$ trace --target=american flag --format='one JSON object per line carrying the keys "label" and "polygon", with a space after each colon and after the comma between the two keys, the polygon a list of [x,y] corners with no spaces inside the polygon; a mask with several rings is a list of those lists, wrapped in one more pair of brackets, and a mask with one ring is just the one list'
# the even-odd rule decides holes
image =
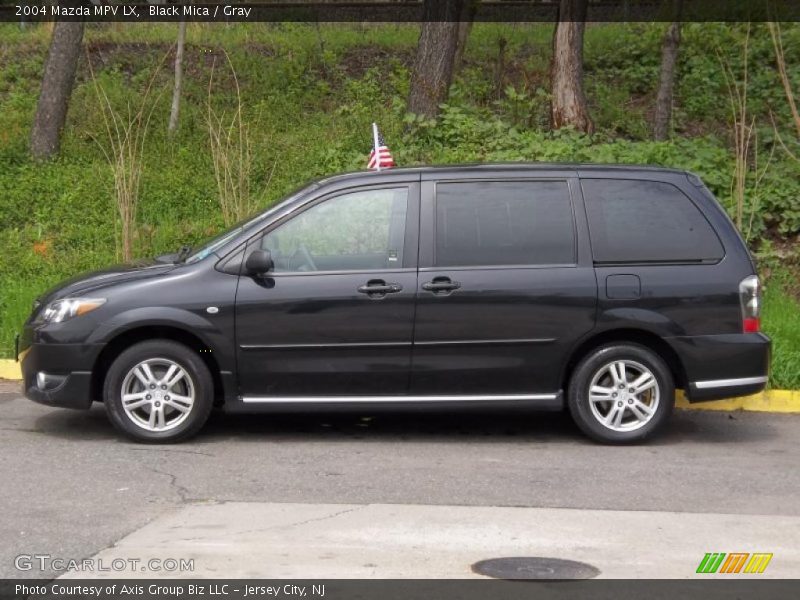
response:
{"label": "american flag", "polygon": [[368,160],[368,169],[380,171],[382,169],[396,166],[390,151],[386,144],[375,123],[373,123],[373,138],[374,144]]}

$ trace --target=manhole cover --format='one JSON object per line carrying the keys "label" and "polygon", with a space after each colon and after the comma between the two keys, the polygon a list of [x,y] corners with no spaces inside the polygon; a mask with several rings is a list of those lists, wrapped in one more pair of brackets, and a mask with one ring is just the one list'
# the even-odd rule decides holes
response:
{"label": "manhole cover", "polygon": [[598,569],[589,564],[575,561],[544,557],[502,557],[483,560],[473,564],[472,569],[475,573],[489,577],[500,579],[515,580],[560,579],[586,579],[593,578],[601,573]]}

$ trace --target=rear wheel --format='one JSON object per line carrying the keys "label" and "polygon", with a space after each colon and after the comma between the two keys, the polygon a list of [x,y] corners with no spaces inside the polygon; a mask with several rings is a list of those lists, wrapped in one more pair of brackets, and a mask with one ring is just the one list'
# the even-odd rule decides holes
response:
{"label": "rear wheel", "polygon": [[183,440],[197,433],[207,420],[213,404],[213,380],[207,367],[197,354],[182,344],[166,340],[154,340],[137,344],[126,350],[113,362],[106,376],[104,387],[104,403],[110,419],[115,426],[129,437],[139,442],[160,443],[170,443]]}
{"label": "rear wheel", "polygon": [[621,444],[636,442],[650,436],[663,427],[671,413],[674,403],[674,383],[671,373],[662,358],[648,348],[634,344],[623,344],[617,343],[600,347],[589,354],[576,366],[569,384],[568,405],[573,418],[584,433],[600,442]]}

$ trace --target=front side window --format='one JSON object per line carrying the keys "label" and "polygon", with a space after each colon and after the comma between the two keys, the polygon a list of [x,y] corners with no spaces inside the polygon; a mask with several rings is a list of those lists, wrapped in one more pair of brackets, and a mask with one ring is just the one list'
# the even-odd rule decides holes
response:
{"label": "front side window", "polygon": [[544,265],[571,264],[575,262],[575,232],[569,190],[566,181],[526,181],[439,183],[436,189],[435,267],[462,266]]}
{"label": "front side window", "polygon": [[691,262],[720,260],[724,255],[724,250],[712,227],[692,201],[674,185],[661,182],[641,180],[583,179],[582,184],[589,223],[594,260],[600,263],[651,262]]}
{"label": "front side window", "polygon": [[290,202],[312,191],[316,187],[316,184],[307,184],[285,197],[277,204],[272,208],[241,221],[222,233],[215,236],[201,245],[196,247],[194,253],[185,260],[187,264],[196,262],[203,259],[219,250],[227,243],[235,238],[240,234],[251,228],[257,227],[258,223],[266,219],[275,211],[285,204]]}
{"label": "front side window", "polygon": [[402,267],[406,215],[408,199],[408,187],[362,190],[341,195],[324,201],[306,210],[262,237],[260,247],[271,252],[276,272],[352,271],[392,269]]}

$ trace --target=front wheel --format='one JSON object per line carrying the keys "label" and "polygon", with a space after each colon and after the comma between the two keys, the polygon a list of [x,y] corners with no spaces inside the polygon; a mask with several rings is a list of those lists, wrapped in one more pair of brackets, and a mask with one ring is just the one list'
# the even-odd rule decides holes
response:
{"label": "front wheel", "polygon": [[674,403],[674,384],[671,372],[661,357],[646,347],[633,344],[613,344],[600,347],[581,360],[574,370],[569,384],[568,405],[573,418],[582,431],[598,442],[620,444],[637,442],[651,435],[663,427],[672,411]]}
{"label": "front wheel", "polygon": [[154,340],[137,344],[124,351],[112,364],[106,376],[103,393],[104,402],[109,418],[116,427],[129,437],[139,442],[158,443],[171,443],[183,440],[197,433],[207,420],[213,404],[213,381],[208,368],[197,354],[182,344],[167,340]]}

